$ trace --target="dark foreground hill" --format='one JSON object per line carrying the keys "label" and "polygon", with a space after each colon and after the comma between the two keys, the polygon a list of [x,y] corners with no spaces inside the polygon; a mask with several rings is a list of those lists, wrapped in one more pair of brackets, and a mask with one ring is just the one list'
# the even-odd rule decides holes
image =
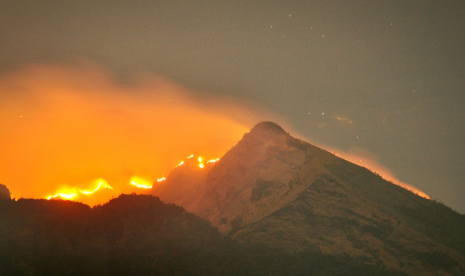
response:
{"label": "dark foreground hill", "polygon": [[207,222],[186,211],[179,207],[162,203],[158,198],[144,195],[123,195],[102,206],[91,208],[82,204],[68,201],[24,200],[0,202],[0,275],[204,275],[241,274],[252,270],[242,255],[237,251],[238,247],[235,243],[223,236]]}
{"label": "dark foreground hill", "polygon": [[179,204],[188,210],[210,221],[223,232],[243,244],[257,243],[294,254],[313,252],[335,256],[347,256],[382,269],[398,271],[412,275],[465,275],[465,217],[443,205],[421,197],[389,182],[373,172],[344,160],[330,153],[291,136],[279,126],[270,122],[263,122],[254,127],[206,173],[199,170],[182,171],[180,166],[172,174],[183,174],[183,180],[189,172],[197,183],[179,190],[180,183],[176,181],[168,182],[152,192],[163,200]]}
{"label": "dark foreground hill", "polygon": [[180,207],[163,203],[157,197],[142,195],[122,195],[104,205],[92,208],[80,203],[56,200],[51,201],[27,199],[0,201],[0,275],[399,275],[371,265],[364,264],[362,260],[341,255],[326,255],[316,252],[308,251],[293,255],[252,244],[242,245],[223,235],[206,221],[197,217]]}
{"label": "dark foreground hill", "polygon": [[0,200],[9,200],[11,196],[10,197],[10,193],[8,189],[5,185],[0,184]]}

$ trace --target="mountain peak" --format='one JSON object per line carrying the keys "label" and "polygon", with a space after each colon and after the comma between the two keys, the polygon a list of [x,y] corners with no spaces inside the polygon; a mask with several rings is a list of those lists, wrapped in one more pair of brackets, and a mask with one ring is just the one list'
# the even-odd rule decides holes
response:
{"label": "mountain peak", "polygon": [[251,129],[250,133],[258,133],[262,134],[266,133],[271,134],[287,134],[283,129],[282,127],[281,127],[277,124],[273,122],[268,121],[264,121],[257,124]]}

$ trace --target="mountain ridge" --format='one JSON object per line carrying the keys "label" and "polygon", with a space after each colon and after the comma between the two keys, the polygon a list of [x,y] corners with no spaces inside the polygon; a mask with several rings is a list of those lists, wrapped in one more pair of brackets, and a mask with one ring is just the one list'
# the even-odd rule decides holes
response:
{"label": "mountain ridge", "polygon": [[291,136],[275,123],[263,122],[255,126],[209,170],[204,182],[196,184],[202,192],[188,195],[195,204],[183,207],[208,220],[222,232],[243,243],[259,243],[292,253],[313,249],[328,254],[346,254],[350,256],[363,258],[370,264],[386,266],[410,274],[421,271],[427,275],[437,273],[444,275],[459,275],[465,271],[465,238],[461,234],[465,229],[465,221],[462,216],[442,205],[419,196],[386,180],[367,169],[342,159],[324,150]]}

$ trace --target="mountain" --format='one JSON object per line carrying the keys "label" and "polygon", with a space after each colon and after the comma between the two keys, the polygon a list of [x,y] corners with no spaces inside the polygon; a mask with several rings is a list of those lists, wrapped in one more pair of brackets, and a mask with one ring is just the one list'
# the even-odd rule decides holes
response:
{"label": "mountain", "polygon": [[[349,256],[379,268],[402,272],[411,275],[465,275],[465,218],[442,204],[421,197],[385,180],[380,176],[364,168],[344,160],[326,151],[291,136],[279,126],[271,122],[262,122],[253,127],[241,140],[207,171],[196,169],[183,171],[182,181],[171,180],[164,185],[162,191],[154,189],[153,193],[165,201],[177,204],[208,220],[221,231],[243,244],[261,244],[293,254],[305,254],[312,252],[335,256]],[[188,178],[196,179],[189,183]]]}
{"label": "mountain", "polygon": [[0,200],[9,200],[11,198],[10,193],[10,192],[6,186],[1,184],[0,185]]}

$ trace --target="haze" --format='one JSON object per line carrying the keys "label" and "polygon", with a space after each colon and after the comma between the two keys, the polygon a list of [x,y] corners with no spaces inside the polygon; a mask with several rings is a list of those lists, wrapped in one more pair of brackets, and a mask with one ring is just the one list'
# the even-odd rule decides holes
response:
{"label": "haze", "polygon": [[0,79],[2,98],[0,105],[0,151],[2,155],[0,162],[0,183],[6,184],[14,197],[24,197],[43,198],[56,193],[74,189],[85,190],[94,190],[101,179],[107,182],[114,190],[107,189],[92,196],[82,196],[77,200],[90,204],[102,203],[122,192],[141,192],[128,182],[135,176],[151,183],[164,176],[182,160],[193,153],[211,159],[219,157],[235,144],[250,127],[237,116],[235,120],[224,115],[233,110],[235,114],[241,114],[238,107],[219,102],[219,98],[201,103],[195,101],[185,89],[162,78],[153,75],[137,76],[131,84],[117,84],[110,76],[93,64],[77,67],[39,66],[28,66],[21,70],[3,75]]}

